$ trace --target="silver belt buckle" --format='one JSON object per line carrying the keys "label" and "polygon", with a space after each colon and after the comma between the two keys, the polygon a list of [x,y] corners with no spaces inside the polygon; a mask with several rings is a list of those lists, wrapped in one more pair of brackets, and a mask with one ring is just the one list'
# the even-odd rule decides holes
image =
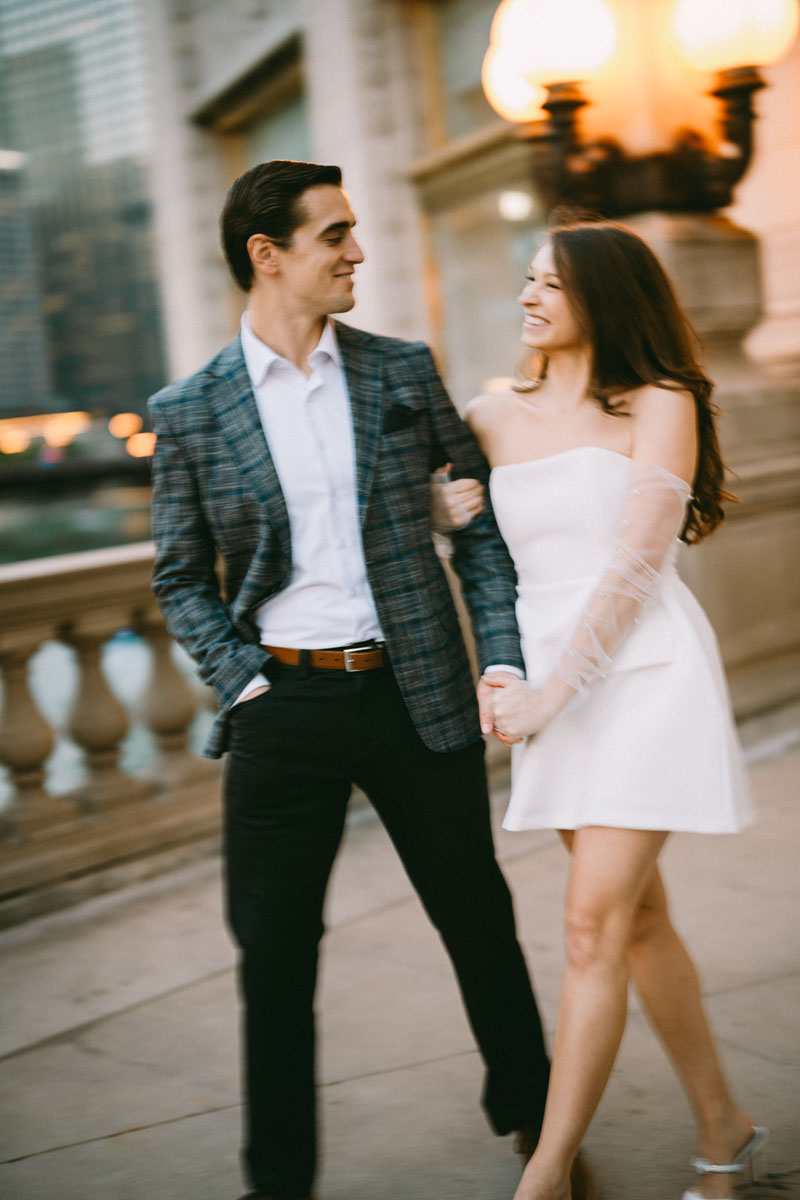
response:
{"label": "silver belt buckle", "polygon": [[352,648],[343,650],[344,658],[344,668],[346,672],[350,672],[358,670],[358,666],[355,659],[355,655],[364,651],[368,647]]}
{"label": "silver belt buckle", "polygon": [[343,651],[344,657],[344,668],[346,672],[350,672],[360,670],[354,656],[360,653],[382,650],[382,645],[373,643],[355,647],[351,647]]}

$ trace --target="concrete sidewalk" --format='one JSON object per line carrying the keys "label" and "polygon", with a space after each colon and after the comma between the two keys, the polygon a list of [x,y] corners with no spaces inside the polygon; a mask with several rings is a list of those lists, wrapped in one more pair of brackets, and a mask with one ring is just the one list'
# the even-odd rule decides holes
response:
{"label": "concrete sidewalk", "polygon": [[[189,869],[1,934],[0,1197],[11,1200],[233,1200],[241,1193],[238,1152],[240,1118],[234,954],[222,924],[218,861],[207,858]],[[493,1137],[477,1104],[482,1072],[448,963],[377,821],[360,817],[349,828],[332,883],[319,999],[324,1161],[318,1192],[321,1200],[511,1200],[520,1172],[508,1140]],[[746,1107],[772,1130],[768,1167],[784,1176],[747,1193],[754,1197],[800,1195],[800,1071],[800,925],[798,918],[800,823],[800,749],[795,748],[751,767],[761,821],[740,837],[672,836],[663,863],[676,917],[702,973],[710,1012],[735,1088]],[[692,1125],[680,1088],[641,1014],[633,1007],[617,1068],[585,1143],[607,1200],[677,1200],[691,1179]],[[498,833],[498,847],[515,896],[521,932],[547,1027],[552,1034],[561,965],[561,926],[566,857],[555,835]],[[499,824],[504,798],[498,786],[496,813]]]}

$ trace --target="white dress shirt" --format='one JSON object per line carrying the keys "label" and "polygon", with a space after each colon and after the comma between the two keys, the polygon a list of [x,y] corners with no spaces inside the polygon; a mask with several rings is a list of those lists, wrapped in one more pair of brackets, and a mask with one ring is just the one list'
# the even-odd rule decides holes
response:
{"label": "white dress shirt", "polygon": [[[287,506],[291,532],[292,559],[290,584],[255,611],[262,644],[307,649],[352,645],[383,637],[367,575],[358,514],[354,441],[349,397],[333,325],[328,321],[308,361],[312,371],[308,378],[298,367],[276,353],[252,332],[246,312],[241,323],[242,348],[263,428]],[[235,703],[268,680],[261,674],[249,682]]]}
{"label": "white dress shirt", "polygon": [[[246,311],[241,318],[241,342],[261,421],[285,499],[291,530],[292,564],[290,583],[258,608],[255,614],[262,644],[303,649],[331,648],[384,639],[367,575],[358,513],[354,439],[349,397],[334,328],[327,321],[316,348],[309,354],[310,376],[271,349],[252,332]],[[260,672],[244,687],[234,704],[270,681]],[[506,670],[521,675],[516,668],[494,663],[485,673]]]}

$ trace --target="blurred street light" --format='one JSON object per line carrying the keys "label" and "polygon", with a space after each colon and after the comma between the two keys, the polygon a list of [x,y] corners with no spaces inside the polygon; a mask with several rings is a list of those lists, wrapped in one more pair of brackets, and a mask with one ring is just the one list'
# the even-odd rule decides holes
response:
{"label": "blurred street light", "polygon": [[[778,60],[793,44],[800,22],[797,0],[676,0],[668,6],[630,3],[622,21],[623,0],[614,4],[620,18],[616,23],[605,0],[503,0],[495,14],[484,69],[484,87],[489,102],[504,119],[520,123],[520,135],[532,145],[534,177],[549,207],[566,202],[614,216],[649,210],[707,212],[731,204],[734,188],[746,171],[752,155],[752,94],[765,85],[758,68]],[[606,129],[619,129],[619,120],[605,115],[604,101],[615,92],[616,112],[645,110],[664,79],[667,101],[637,116],[639,131],[668,125],[669,147],[632,155]],[[712,147],[705,133],[680,121],[682,100],[695,105],[702,90],[717,100],[717,145]],[[577,113],[591,103],[580,86],[591,79],[597,110],[588,113],[600,135],[585,141],[579,129]],[[712,88],[692,74],[699,70],[718,72]]]}
{"label": "blurred street light", "polygon": [[121,412],[111,417],[108,423],[108,431],[117,439],[126,439],[137,433],[142,429],[143,421],[141,416],[135,413],[127,412]]}
{"label": "blurred street light", "polygon": [[149,457],[153,454],[155,446],[156,438],[155,434],[147,432],[140,432],[134,434],[127,439],[126,444],[127,451],[132,457],[139,458]]}

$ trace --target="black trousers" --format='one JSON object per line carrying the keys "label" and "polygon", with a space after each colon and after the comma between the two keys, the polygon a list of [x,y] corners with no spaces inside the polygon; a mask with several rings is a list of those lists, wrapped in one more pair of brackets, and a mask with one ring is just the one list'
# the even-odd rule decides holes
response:
{"label": "black trousers", "polygon": [[541,1124],[549,1072],[540,1019],[516,933],[510,893],[494,856],[481,740],[453,753],[431,752],[417,735],[389,668],[353,673],[276,665],[272,662],[272,690],[233,709],[225,783],[225,811],[228,918],[241,952],[247,1110],[245,1161],[253,1186],[283,1200],[309,1195],[316,1167],[314,996],[325,890],[341,837],[352,782],[361,787],[379,814],[454,965],[467,1013],[487,1069],[483,1103],[497,1134]]}

